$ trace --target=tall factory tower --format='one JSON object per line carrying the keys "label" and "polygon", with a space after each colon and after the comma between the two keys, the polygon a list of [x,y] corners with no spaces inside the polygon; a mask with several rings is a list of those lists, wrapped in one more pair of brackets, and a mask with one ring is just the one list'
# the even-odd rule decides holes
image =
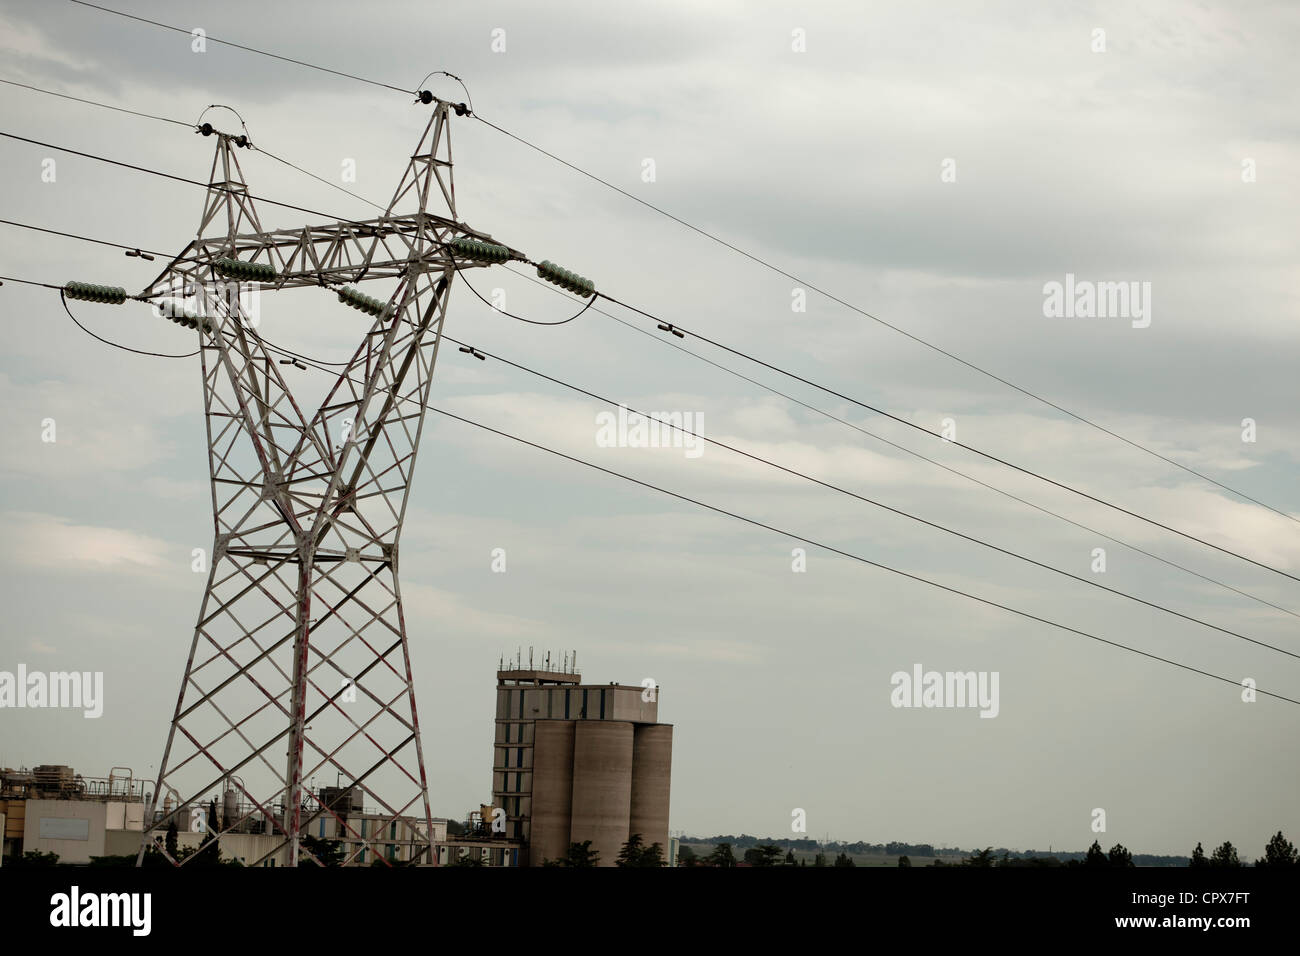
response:
{"label": "tall factory tower", "polygon": [[498,670],[493,773],[493,805],[504,812],[505,837],[526,847],[526,862],[533,866],[565,857],[570,843],[589,841],[600,866],[613,866],[626,840],[639,833],[645,846],[660,843],[667,858],[673,726],[658,722],[658,687],[620,684],[585,685],[576,669],[551,670],[519,665]]}

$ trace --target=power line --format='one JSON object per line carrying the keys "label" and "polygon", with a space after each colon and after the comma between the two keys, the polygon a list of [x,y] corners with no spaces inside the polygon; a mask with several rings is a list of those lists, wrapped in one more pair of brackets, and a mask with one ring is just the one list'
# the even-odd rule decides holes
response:
{"label": "power line", "polygon": [[[604,310],[594,309],[599,313],[635,332],[663,345],[674,349],[837,423],[1007,498],[1137,553],[1266,606],[1299,618],[1299,613],[1139,547],[1028,500],[891,440],[765,383],[712,360],[679,344],[657,336]],[[515,272],[526,279],[531,277]]]}
{"label": "power line", "polygon": [[[1299,616],[1295,612],[1257,597],[1234,587],[1167,560],[1136,547],[1075,522],[1070,519],[1011,494],[947,466],[943,464],[881,437],[817,408],[769,387],[764,384],[718,364],[671,342],[664,342],[673,347],[692,355],[709,364],[735,375],[747,381],[765,388],[780,396],[826,416],[834,420],[897,448],[944,469],[997,492],[1052,516],[1068,522],[1076,526],[1132,549],[1157,560],[1213,583],[1217,584],[1234,592],[1294,616]],[[79,234],[63,232],[14,221],[0,219],[1,223],[67,237],[127,250],[146,251],[151,250],[141,250],[137,247],[96,239]],[[617,317],[598,309],[602,314],[659,342],[665,341],[658,338],[643,330],[636,327]],[[511,315],[512,318],[517,318],[522,321],[545,325],[554,325],[563,324],[577,317],[576,315],[568,319],[553,323],[545,323]],[[497,311],[496,307],[491,305],[466,279],[465,283],[479,299]],[[309,172],[287,161],[281,160],[296,170],[310,176],[320,179]],[[513,274],[519,275],[524,278],[528,278],[532,281],[537,281],[512,269]],[[592,306],[590,301],[578,315],[580,315]],[[370,202],[364,197],[351,193],[350,194],[363,201]],[[128,349],[124,346],[116,346],[116,343],[106,343],[132,351],[140,351]],[[349,363],[321,363],[323,364],[344,365]],[[165,256],[166,254],[159,252],[153,252],[154,255]],[[295,357],[302,358],[306,357],[293,353]],[[56,286],[48,286],[52,288],[60,288]],[[26,280],[13,280],[17,281],[28,281]],[[537,285],[543,285],[539,281]],[[280,157],[271,157],[278,159]],[[543,286],[549,288],[551,286]]]}
{"label": "power line", "polygon": [[[158,170],[125,162],[59,145],[28,138],[4,131],[0,131],[0,136],[125,168],[208,189],[212,184],[195,180]],[[259,202],[277,206],[352,225],[361,225],[357,221],[331,215],[307,208],[259,196],[248,194],[248,198]]]}
{"label": "power line", "polygon": [[[559,451],[430,405],[425,405],[431,411],[528,446],[659,492],[697,506],[818,548],[969,599],[1040,623],[1160,662],[1224,682],[1238,689],[1242,686],[1238,680],[1209,672],[1045,618],[867,558],[670,490]],[[1300,701],[1256,688],[1256,692],[1300,706]]]}
{"label": "power line", "polygon": [[[1130,510],[966,444],[943,438],[931,430],[771,364],[696,332],[688,333],[716,347],[870,410],[929,435],[959,446],[997,463],[1013,469],[1165,530],[1291,579],[1300,581],[1293,575],[1147,517]],[[52,144],[34,140],[1,131],[0,135],[22,141],[55,149],[179,181],[208,188],[209,184],[163,172]],[[320,212],[262,197],[252,196],[258,201],[293,209],[326,218],[335,218]],[[657,322],[663,322],[659,317],[607,295],[602,296],[610,301]],[[279,160],[307,175],[314,175],[284,160]],[[537,323],[533,320],[516,318],[537,324],[564,324],[560,323]],[[471,291],[482,300],[482,296],[470,285]],[[582,311],[591,306],[593,298]],[[681,331],[688,331],[678,326],[674,326]]]}
{"label": "power line", "polygon": [[41,93],[127,114],[182,126],[193,129],[195,124],[152,114],[136,111],[89,99],[78,97],[7,79],[0,78],[0,83],[3,83]]}
{"label": "power line", "polygon": [[493,358],[516,369],[609,405],[623,408],[634,414],[733,453],[935,529],[1065,577],[1259,646],[1299,659],[1300,654],[1247,636],[1127,592],[1075,574],[895,507],[724,442],[640,411],[632,407],[481,348],[473,347],[445,333],[444,338],[458,345],[472,348],[474,352]]}
{"label": "power line", "polygon": [[25,279],[7,276],[0,276],[0,282],[17,282],[23,284],[46,288],[57,291],[62,291],[62,286]]}
{"label": "power line", "polygon": [[[472,117],[492,129],[698,234],[871,320],[991,379],[1152,456],[1284,518],[1300,523],[1300,519],[1141,444],[954,354],[931,342],[890,323],[738,246],[651,203],[471,111]],[[276,59],[402,93],[412,92],[396,86],[209,36],[215,42]],[[191,36],[192,31],[80,0],[71,0],[80,5]]]}
{"label": "power line", "polygon": [[306,355],[272,343],[264,337],[252,330],[252,335],[272,350],[289,357],[320,366],[328,366],[335,368],[350,366],[353,361],[332,362]]}
{"label": "power line", "polygon": [[[673,323],[671,327],[734,355],[885,417],[937,439],[972,452],[984,458],[1027,475],[1141,521],[1300,583],[1300,578],[1287,572],[1150,518],[1060,481],[1051,478],[980,449],[943,436],[911,421],[777,366],[756,357]],[[603,298],[658,323],[667,321],[651,313],[604,294]]]}
{"label": "power line", "polygon": [[38,226],[0,218],[0,223],[16,227],[79,240],[138,253],[143,252],[156,257],[172,258],[171,254],[94,238],[79,234],[60,231]]}
{"label": "power line", "polygon": [[[1179,662],[1054,621],[891,566],[690,497],[663,487],[576,457],[425,403],[428,410],[564,459],[653,490],[688,503],[856,561],[1061,630],[1162,663],[1239,687],[1239,681]],[[1300,701],[1255,687],[1256,692],[1285,702],[1300,705]],[[415,404],[422,404],[407,396],[395,396],[398,400]],[[258,338],[273,351],[282,351],[260,337]],[[308,366],[326,372],[331,371],[312,362]],[[95,336],[97,340],[114,347],[124,348]],[[158,357],[181,357],[177,356],[162,356],[157,353],[138,353]]]}
{"label": "power line", "polygon": [[[981,603],[1122,650],[1226,683],[1238,688],[1242,686],[1238,680],[1213,673],[1105,638],[959,589],[891,566],[722,508],[577,457],[436,407],[425,403],[425,408],[436,413],[572,462],[659,492],[680,500],[821,549]],[[1300,701],[1256,688],[1256,692],[1300,706]],[[419,400],[404,396],[397,396],[398,400],[419,405]],[[309,367],[326,372],[331,371],[307,360]],[[275,352],[280,350],[264,339],[260,340]]]}
{"label": "power line", "polygon": [[256,144],[251,144],[253,149],[307,176],[370,205],[382,212],[386,211],[384,207],[374,203],[356,193],[296,165]]}
{"label": "power line", "polygon": [[[129,113],[133,116],[140,116],[145,117],[149,120],[158,120],[162,122],[169,122],[178,126],[184,126],[188,129],[198,130],[200,125],[162,116],[155,116],[151,113],[142,113],[120,107],[116,107],[109,103],[102,103],[98,100],[90,100],[77,96],[71,96],[36,86],[31,86],[26,83],[18,83],[0,76],[0,83],[7,83],[11,86],[20,86],[26,90],[30,90],[53,96],[59,96],[63,99],[75,101],[103,109],[111,109],[120,113]],[[370,200],[343,186],[339,186],[337,182],[331,182],[326,178],[318,176],[301,166],[292,164],[285,157],[279,156],[259,144],[250,141],[249,146],[255,150],[286,166],[314,179],[318,182],[324,183],[332,189],[336,189],[341,193],[345,193],[355,199],[360,199],[362,203],[367,203],[383,212],[383,207],[376,203],[370,203]],[[240,125],[243,125],[243,117],[239,118]],[[244,125],[244,131],[248,129],[247,125]],[[236,112],[235,117],[240,115]]]}
{"label": "power line", "polygon": [[[339,76],[402,93],[409,93],[410,91],[388,84],[273,53],[215,37],[209,34],[205,38],[211,42],[236,48],[315,70]],[[137,16],[81,0],[70,0],[80,5],[190,36],[192,31],[153,20]]]}
{"label": "power line", "polygon": [[[1298,582],[1300,578],[1286,572],[1145,516],[969,445],[944,438],[931,430],[762,360],[703,335],[677,326],[671,326],[718,348],[886,417],[938,439],[958,446],[1000,464],[1157,527]],[[72,149],[0,131],[1,136],[70,153],[205,188],[209,188],[210,184]],[[249,194],[255,200],[345,222],[350,221],[301,207]],[[665,322],[655,315],[602,293],[602,297],[613,303],[659,323]]]}
{"label": "power line", "polygon": [[[674,349],[717,369],[889,446],[1012,500],[1159,562],[1266,606],[1299,618],[1299,613],[1156,554],[1044,507],[891,440],[758,380],[633,324],[600,308],[594,311],[655,342]],[[507,265],[503,268],[517,276],[559,295],[564,295],[561,291]]]}
{"label": "power line", "polygon": [[[691,335],[732,354],[869,410],[935,438],[965,449],[992,461],[1114,510],[1228,555],[1299,582],[1299,577],[1143,515],[1060,481],[1051,478],[975,447],[944,437],[933,431],[880,408],[861,401],[700,334],[670,323],[656,315],[623,302],[602,292],[600,297],[656,322],[660,327]],[[482,301],[494,308],[471,287],[471,291]]]}
{"label": "power line", "polygon": [[[811,405],[758,381],[717,363],[674,343],[663,340],[603,310],[597,309],[595,310],[619,323],[652,339],[677,349],[719,369],[765,389],[775,394],[867,435],[914,456],[1007,497],[1094,534],[1116,543],[1182,571],[1186,572],[1238,594],[1293,616],[1300,617],[1296,612],[1244,591],[1166,559],[1145,550],[1081,524],[1073,520],[1035,504],[941,463],[851,423],[821,409]],[[0,223],[52,234],[127,250],[146,251],[133,246],[96,239],[79,234],[63,232],[14,221],[0,219]],[[477,297],[496,311],[502,311],[493,306],[466,280],[466,284]],[[545,288],[552,288],[516,270],[510,269],[513,274],[528,279]],[[569,319],[554,323],[543,323],[512,315],[511,317],[537,324],[562,324],[577,317],[576,315]],[[108,344],[130,351],[134,351],[138,354],[162,354],[160,353],[146,353],[100,339]],[[310,176],[319,179],[309,172],[291,163],[281,160],[296,170]],[[9,281],[26,282],[39,285],[49,288],[59,289],[62,287],[37,283],[31,283],[30,280],[13,279]],[[343,366],[348,362],[334,363],[322,362],[315,360],[321,364]],[[577,314],[580,315],[593,305],[594,299]],[[294,353],[288,353],[307,361],[309,357]],[[371,202],[364,197],[349,193],[362,201]],[[153,252],[154,255],[165,256],[165,253]],[[186,356],[166,356],[170,357],[188,357]]]}
{"label": "power line", "polygon": [[[971,542],[983,545],[1006,555],[1018,558],[1036,566],[1049,570],[1089,585],[1097,587],[1110,592],[1167,612],[1229,635],[1269,648],[1294,657],[1300,658],[1300,656],[1291,652],[1248,637],[1227,629],[1222,628],[1199,619],[1162,606],[1138,597],[1101,584],[1095,581],[1077,576],[1065,571],[1043,563],[1015,552],[1004,549],[990,543],[954,530],[892,507],[838,486],[823,481],[793,469],[788,468],[770,460],[749,453],[723,442],[712,439],[671,423],[666,423],[654,418],[613,400],[596,394],[590,391],[521,364],[491,352],[473,347],[449,335],[444,335],[444,337],[456,344],[471,349],[472,353],[490,356],[511,366],[525,372],[570,389],[579,393],[611,405],[617,405],[625,408],[650,420],[665,424],[672,428],[733,452],[794,475],[876,506],[935,528],[955,535]],[[1212,583],[1218,584],[1241,595],[1258,601],[1276,609],[1295,616],[1300,616],[1288,609],[1275,605],[1225,584],[1170,562],[1171,566],[1187,571]],[[350,364],[346,362],[325,362],[288,350],[282,350],[286,353],[296,358],[325,365],[340,366]],[[1005,494],[1013,499],[1037,508],[1038,506],[1012,495],[976,479],[969,479],[993,490]],[[502,311],[489,302],[466,281],[466,284],[481,302],[498,312]],[[970,477],[963,474],[921,455],[916,456],[937,465],[964,477]],[[609,316],[619,322],[645,334],[649,334],[615,317]],[[1117,539],[1102,534],[1101,536],[1127,547],[1132,547]],[[889,444],[906,451],[910,450],[884,439],[879,439]],[[1086,530],[1093,531],[1067,518],[1061,518]],[[1063,517],[1045,509],[1038,508],[1046,513],[1059,518]],[[563,324],[578,316],[574,316],[570,319],[555,323],[535,323],[538,324]],[[583,310],[578,313],[579,316],[594,303],[594,298]],[[1142,553],[1159,560],[1165,560],[1135,548]],[[879,437],[863,429],[856,429],[874,437]],[[829,416],[837,421],[843,421],[833,416]],[[850,423],[844,422],[842,423],[857,428]],[[514,270],[510,270],[517,275],[522,275]],[[717,365],[717,363],[708,362],[710,364]],[[716,366],[728,371],[722,366]],[[743,376],[748,381],[754,381]],[[513,318],[519,318],[516,316],[509,316]],[[607,316],[610,314],[601,312]],[[522,321],[534,321],[524,319]]]}
{"label": "power line", "polygon": [[475,113],[472,117],[487,126],[580,174],[636,202],[734,252],[829,299],[834,302],[995,381],[1116,439],[1280,516],[1300,524],[1300,519],[1253,497],[1148,447],[959,356],[926,339],[905,330],[768,261],[733,244],[712,233],[685,220],[626,190],[495,124]]}
{"label": "power line", "polygon": [[207,187],[209,185],[201,182],[172,174],[76,150],[70,148],[28,138],[0,130],[0,135],[15,140],[49,148],[127,168],[138,171],[185,183]]}
{"label": "power line", "polygon": [[545,326],[557,326],[566,324],[575,320],[585,313],[601,295],[597,293],[593,294],[584,306],[576,313],[568,318],[556,321],[542,321],[526,318],[506,311],[497,307],[483,297],[465,277],[461,269],[453,263],[453,267],[468,289],[482,302],[494,311],[516,320],[531,324]]}
{"label": "power line", "polygon": [[[685,502],[775,533],[829,552],[978,602],[1097,642],[1229,684],[1236,688],[1242,687],[1240,681],[1200,669],[1027,612],[891,566],[722,508],[577,457],[436,407],[426,404],[425,408],[436,413],[547,453],[661,493]],[[1300,701],[1275,693],[1255,688],[1255,692],[1300,706]],[[400,401],[419,404],[418,400],[398,395]],[[314,366],[321,372],[330,370]]]}
{"label": "power line", "polygon": [[[34,86],[0,78],[0,82],[98,107],[178,125],[197,130],[201,127],[196,123],[191,123],[127,109],[98,101],[68,95]],[[369,204],[383,212],[385,208],[369,201],[356,193],[300,167],[257,144],[250,141],[250,147],[272,159],[328,186]]]}
{"label": "power line", "polygon": [[71,311],[62,290],[60,289],[60,300],[69,317],[82,331],[104,344],[120,350],[144,356],[166,358],[188,358],[199,354],[199,350],[183,354],[174,354],[160,353],[136,349],[111,341],[100,336],[89,329],[80,322]]}

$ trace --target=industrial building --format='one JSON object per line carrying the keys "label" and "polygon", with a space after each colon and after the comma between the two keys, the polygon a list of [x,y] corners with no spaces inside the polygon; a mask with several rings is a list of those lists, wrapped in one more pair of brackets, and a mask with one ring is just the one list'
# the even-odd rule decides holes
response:
{"label": "industrial building", "polygon": [[86,778],[65,765],[40,765],[31,770],[0,769],[0,830],[3,834],[3,857],[21,856],[24,852],[58,853],[60,862],[88,864],[92,856],[122,855],[138,851],[144,817],[143,783],[128,768],[113,768],[107,778]]}
{"label": "industrial building", "polygon": [[[94,856],[135,856],[140,846],[148,800],[145,785],[129,768],[114,768],[107,778],[84,777],[65,765],[41,765],[31,770],[0,769],[0,830],[4,836],[2,857],[16,857],[28,852],[55,853],[63,864],[89,864]],[[321,787],[317,794],[347,825],[325,815],[317,815],[304,830],[305,835],[339,842],[351,865],[371,865],[379,857],[394,863],[406,863],[425,846],[422,822],[403,817],[394,822],[385,812],[364,806],[364,793],[358,788]],[[270,867],[286,865],[287,851],[279,848],[285,839],[263,818],[237,799],[237,790],[227,787],[219,799],[214,794],[212,802],[231,827],[219,837],[222,859]],[[189,807],[181,815],[177,843],[180,849],[197,848],[206,835],[202,825],[189,825],[195,809],[206,815],[210,804]],[[447,840],[447,820],[433,819],[433,841],[439,846]],[[175,807],[170,795],[156,812],[151,828]],[[159,829],[153,836],[161,840],[166,835]]]}
{"label": "industrial building", "polygon": [[[365,792],[359,787],[322,787],[314,791],[316,797],[304,805],[302,835],[338,843],[348,866],[372,865],[380,858],[391,863],[408,863],[427,848],[428,840],[423,838],[424,821],[404,816],[394,819],[381,809],[365,807]],[[285,838],[255,807],[240,800],[238,791],[228,786],[217,805],[222,816],[220,842],[223,858],[270,867],[287,865],[288,848],[281,846]],[[179,848],[198,846],[204,835],[198,827],[194,832],[180,833]],[[447,820],[434,818],[432,839],[435,844],[444,841],[447,835]],[[174,808],[170,796],[156,815],[158,820],[164,819]],[[181,820],[192,819],[192,807],[179,815]],[[321,810],[322,806],[330,808],[330,814]]]}
{"label": "industrial building", "polygon": [[620,684],[584,685],[575,669],[532,668],[520,665],[498,670],[493,772],[493,804],[501,825],[490,829],[519,850],[518,865],[538,866],[565,856],[570,844],[590,841],[600,866],[612,866],[631,834],[640,834],[645,845],[660,844],[669,861],[669,811],[673,726],[658,722],[658,687]]}

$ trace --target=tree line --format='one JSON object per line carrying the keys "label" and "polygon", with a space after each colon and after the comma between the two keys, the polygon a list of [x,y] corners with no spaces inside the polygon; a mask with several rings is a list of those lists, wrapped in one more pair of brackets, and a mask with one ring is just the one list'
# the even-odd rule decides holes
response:
{"label": "tree line", "polygon": [[[1119,842],[1105,852],[1096,840],[1080,858],[1063,859],[1055,855],[1027,856],[987,847],[951,864],[936,857],[930,866],[1130,868],[1139,865],[1141,860]],[[683,867],[735,867],[743,863],[751,867],[808,866],[807,858],[797,861],[792,849],[775,840],[743,848],[739,860],[731,842],[726,840],[715,843],[711,852],[700,856],[687,844],[680,845],[676,864]],[[198,848],[178,848],[175,822],[166,831],[165,848],[177,860],[195,856],[188,866],[241,866],[238,860],[225,860],[210,830]],[[641,834],[632,834],[622,847],[614,865],[621,868],[662,867],[668,863],[661,843],[646,845]],[[1254,861],[1254,867],[1274,869],[1300,869],[1300,852],[1279,830],[1267,843],[1264,856]],[[1188,867],[1237,868],[1251,865],[1241,859],[1237,848],[1226,840],[1207,856],[1200,841],[1186,861]],[[588,868],[599,866],[599,854],[588,841],[571,843],[564,856],[543,862],[544,867]],[[302,836],[302,845],[326,867],[341,866],[346,852],[338,841]],[[834,860],[814,842],[808,841],[816,850],[812,867],[853,867],[857,864],[845,849],[835,853]],[[58,866],[58,854],[29,851],[7,863],[12,866]],[[90,866],[134,866],[136,854],[93,857]],[[148,848],[143,862],[147,866],[171,865],[155,847]],[[467,855],[450,865],[481,866],[481,859]],[[910,854],[899,854],[898,867],[911,867]],[[409,862],[389,861],[393,866],[409,866]],[[919,845],[932,852],[915,855],[933,856],[931,845]],[[302,861],[304,865],[318,865],[308,858]],[[371,865],[382,866],[384,862],[376,858]]]}
{"label": "tree line", "polygon": [[[1086,852],[1058,855],[1033,855],[988,847],[973,852],[956,863],[947,863],[936,857],[930,866],[997,867],[1104,867],[1125,868],[1139,866],[1152,859],[1178,861],[1178,865],[1194,867],[1230,868],[1248,866],[1230,841],[1225,841],[1208,856],[1199,841],[1190,857],[1154,857],[1134,854],[1119,842],[1105,852],[1097,840]],[[809,844],[806,849],[817,849],[812,866],[851,867],[857,865],[847,851],[840,849],[831,863],[827,851],[843,844],[818,844],[814,841],[787,841],[773,840],[743,848],[742,858],[738,860],[731,840],[718,840],[709,854],[701,855],[684,843],[678,853],[678,866],[733,867],[742,863],[752,866],[808,866],[806,859],[797,862],[789,843]],[[1293,844],[1279,830],[1266,845],[1264,856],[1253,862],[1255,867],[1278,869],[1300,868],[1300,855]],[[910,856],[935,856],[932,845],[883,844],[873,846],[901,846],[924,848],[929,853],[898,853],[898,867],[912,867]]]}
{"label": "tree line", "polygon": [[[793,850],[787,847],[782,855],[783,848],[775,843],[761,844],[743,850],[742,860],[737,860],[731,843],[724,841],[715,845],[711,853],[704,856],[698,856],[690,846],[681,845],[678,855],[678,867],[734,867],[743,864],[754,867],[807,866],[807,860],[796,861]],[[819,851],[814,858],[813,867],[852,867],[857,865],[847,852],[838,852],[832,864],[824,852]]]}

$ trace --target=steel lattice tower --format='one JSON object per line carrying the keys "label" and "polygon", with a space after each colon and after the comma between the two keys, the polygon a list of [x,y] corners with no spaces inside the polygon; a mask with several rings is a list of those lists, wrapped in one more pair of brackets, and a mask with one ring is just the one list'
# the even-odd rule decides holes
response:
{"label": "steel lattice tower", "polygon": [[[294,866],[309,824],[322,817],[336,820],[343,840],[366,840],[347,859],[386,842],[398,823],[421,862],[436,862],[425,770],[398,575],[400,534],[454,271],[477,263],[455,261],[448,243],[457,237],[490,238],[457,222],[450,145],[450,104],[439,100],[386,212],[376,219],[264,231],[236,155],[247,139],[205,129],[219,137],[198,235],[144,293],[153,300],[182,294],[199,303],[199,334],[215,534],[207,583],[146,823],[138,863],[171,821],[189,831],[217,787],[238,793],[236,818],[200,821],[212,833],[247,832],[251,823],[283,838],[257,862],[282,851]],[[232,260],[260,266],[263,292],[321,286],[321,321],[355,318],[334,292],[356,295],[346,284],[379,279],[388,299],[369,299],[372,324],[320,407],[307,419],[282,375],[278,356],[227,283]],[[364,791],[383,817],[365,835],[303,784],[315,775]],[[428,212],[431,202],[446,207],[447,216]],[[160,801],[167,809],[154,824]]]}

